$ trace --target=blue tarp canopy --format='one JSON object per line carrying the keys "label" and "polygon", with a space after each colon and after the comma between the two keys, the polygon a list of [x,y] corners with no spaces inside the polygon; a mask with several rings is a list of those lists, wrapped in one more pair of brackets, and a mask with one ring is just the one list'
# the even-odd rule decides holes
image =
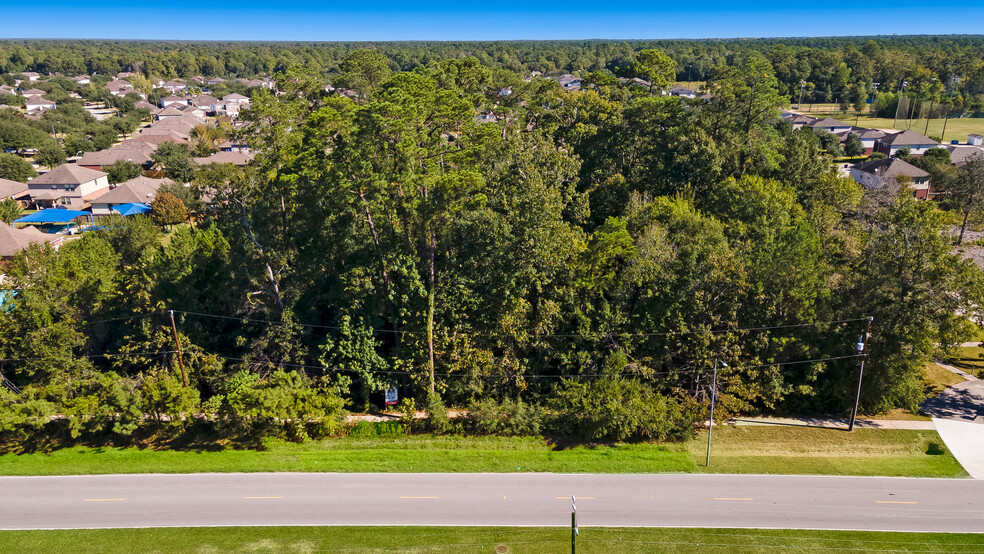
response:
{"label": "blue tarp canopy", "polygon": [[150,207],[143,203],[127,203],[112,207],[113,210],[124,216],[126,216],[146,213],[151,211]]}
{"label": "blue tarp canopy", "polygon": [[79,217],[92,217],[89,212],[70,210],[66,209],[50,208],[29,215],[18,219],[13,222],[18,223],[68,223]]}

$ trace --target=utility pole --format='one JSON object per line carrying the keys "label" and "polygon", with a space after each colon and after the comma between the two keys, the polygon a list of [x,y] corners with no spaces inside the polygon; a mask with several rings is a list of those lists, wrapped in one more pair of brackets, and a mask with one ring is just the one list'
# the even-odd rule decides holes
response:
{"label": "utility pole", "polygon": [[571,554],[576,554],[576,538],[579,534],[576,519],[576,499],[574,495],[572,495],[572,503],[571,526]]}
{"label": "utility pole", "polygon": [[184,387],[188,387],[187,382],[185,370],[183,365],[180,341],[178,335],[174,318],[173,310],[169,310],[170,318],[178,355],[178,361],[181,372],[183,385]]}
{"label": "utility pole", "polygon": [[859,354],[859,368],[858,383],[856,399],[850,418],[848,432],[853,431],[859,406],[860,395],[862,386],[863,372],[864,364],[867,353],[866,347],[868,339],[870,335],[870,328],[873,317],[868,316],[865,330],[856,346]]}
{"label": "utility pole", "polygon": [[[709,423],[708,428],[708,436],[707,449],[705,463],[705,468],[708,467],[710,455],[713,424],[714,411],[716,396],[716,386],[718,365],[719,361],[715,359],[713,376]],[[724,367],[728,367],[728,363],[720,362]]]}

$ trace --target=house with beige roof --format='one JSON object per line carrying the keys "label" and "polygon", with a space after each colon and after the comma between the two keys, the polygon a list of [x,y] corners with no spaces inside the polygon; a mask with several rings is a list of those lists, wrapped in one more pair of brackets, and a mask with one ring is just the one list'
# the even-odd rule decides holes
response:
{"label": "house with beige roof", "polygon": [[109,149],[96,152],[85,152],[76,164],[80,166],[99,171],[119,161],[127,161],[148,170],[153,164],[152,156],[158,145],[142,142],[127,141]]}
{"label": "house with beige roof", "polygon": [[29,199],[29,189],[28,184],[0,178],[0,201],[8,199],[13,199],[22,202]]}
{"label": "house with beige roof", "polygon": [[25,107],[28,112],[37,111],[41,111],[53,109],[56,107],[56,103],[52,101],[47,100],[40,96],[29,96],[25,102]]}
{"label": "house with beige roof", "polygon": [[113,207],[131,203],[138,203],[151,204],[160,186],[173,183],[167,179],[156,179],[140,176],[120,184],[96,200],[92,204],[92,214],[101,216],[114,214]]}
{"label": "house with beige roof", "polygon": [[255,156],[251,153],[239,151],[219,151],[207,157],[197,157],[193,159],[196,164],[205,165],[214,163],[221,164],[229,164],[241,167],[248,165],[253,160]]}
{"label": "house with beige roof", "polygon": [[47,208],[59,206],[77,210],[82,209],[90,205],[91,201],[101,196],[109,191],[108,175],[105,173],[73,164],[64,164],[34,179],[28,183],[31,202],[37,206]]}
{"label": "house with beige roof", "polygon": [[41,244],[48,243],[55,247],[60,245],[64,237],[60,235],[47,234],[30,225],[23,229],[17,229],[1,221],[0,222],[0,260],[6,260],[27,248],[32,244]]}

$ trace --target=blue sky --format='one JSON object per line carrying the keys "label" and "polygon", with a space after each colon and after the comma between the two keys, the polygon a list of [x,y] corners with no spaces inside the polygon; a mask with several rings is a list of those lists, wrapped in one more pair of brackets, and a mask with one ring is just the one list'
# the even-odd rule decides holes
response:
{"label": "blue sky", "polygon": [[888,3],[850,4],[850,9],[800,8],[787,1],[748,2],[714,0],[662,3],[652,1],[588,2],[582,0],[518,2],[439,1],[412,3],[387,0],[368,3],[301,0],[286,2],[251,0],[160,0],[151,4],[129,0],[31,0],[0,7],[0,38],[84,38],[253,40],[446,40],[628,38],[705,38],[903,34],[951,34],[984,32],[984,6],[975,1],[936,6],[924,1],[898,0]]}

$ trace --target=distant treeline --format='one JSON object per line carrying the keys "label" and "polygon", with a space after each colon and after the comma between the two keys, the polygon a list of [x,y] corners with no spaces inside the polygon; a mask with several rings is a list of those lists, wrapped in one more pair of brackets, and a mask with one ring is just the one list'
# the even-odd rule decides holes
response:
{"label": "distant treeline", "polygon": [[392,70],[409,71],[441,60],[474,57],[487,67],[523,73],[538,71],[544,74],[606,72],[628,77],[638,51],[655,48],[667,53],[676,64],[677,81],[704,81],[753,50],[764,54],[774,66],[781,92],[791,99],[821,102],[851,101],[853,97],[903,89],[907,94],[927,100],[951,99],[956,105],[981,102],[984,86],[984,36],[939,36],[621,41],[590,40],[574,41],[414,42],[186,42],[78,40],[9,40],[0,42],[0,72],[10,75],[21,72],[114,75],[121,71],[132,71],[158,77],[229,76],[248,77],[273,74],[298,65],[331,74],[341,74],[341,63],[354,52],[370,48],[387,56]]}

